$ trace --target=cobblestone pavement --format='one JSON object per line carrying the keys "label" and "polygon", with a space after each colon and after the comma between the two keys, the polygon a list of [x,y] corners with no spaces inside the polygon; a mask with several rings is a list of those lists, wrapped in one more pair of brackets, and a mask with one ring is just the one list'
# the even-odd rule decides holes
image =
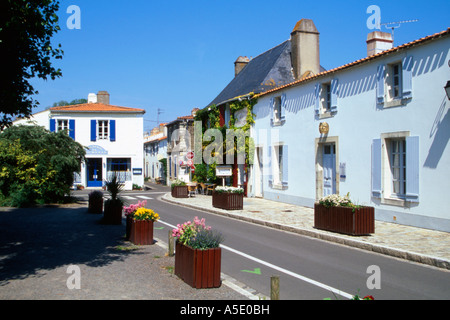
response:
{"label": "cobblestone pavement", "polygon": [[426,264],[441,268],[450,269],[450,233],[436,231],[384,222],[376,221],[375,226],[375,234],[368,236],[353,237],[320,230],[314,228],[314,209],[303,207],[256,198],[244,198],[244,210],[228,211],[212,207],[212,196],[198,195],[186,199],[174,198],[168,193],[160,198],[163,200],[196,208],[271,227],[355,247],[412,261]]}

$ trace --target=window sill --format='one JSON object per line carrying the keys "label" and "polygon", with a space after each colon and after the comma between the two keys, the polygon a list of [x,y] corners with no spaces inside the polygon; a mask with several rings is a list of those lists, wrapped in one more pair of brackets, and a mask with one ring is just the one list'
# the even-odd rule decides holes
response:
{"label": "window sill", "polygon": [[284,123],[287,121],[285,120],[272,120],[271,124],[273,127],[277,126],[281,126],[285,124]]}
{"label": "window sill", "polygon": [[272,189],[277,190],[286,190],[288,189],[288,185],[286,184],[275,183],[275,184],[270,181],[269,180],[269,185]]}
{"label": "window sill", "polygon": [[406,104],[412,99],[396,98],[398,99],[389,100],[391,101],[386,101],[384,105],[384,108],[392,108],[402,106],[406,106]]}
{"label": "window sill", "polygon": [[398,198],[381,198],[381,204],[383,204],[393,206],[409,208],[411,207],[411,202],[404,199]]}
{"label": "window sill", "polygon": [[320,114],[319,114],[318,118],[321,119],[325,119],[334,117],[335,113],[333,113],[329,111],[325,112],[324,112]]}

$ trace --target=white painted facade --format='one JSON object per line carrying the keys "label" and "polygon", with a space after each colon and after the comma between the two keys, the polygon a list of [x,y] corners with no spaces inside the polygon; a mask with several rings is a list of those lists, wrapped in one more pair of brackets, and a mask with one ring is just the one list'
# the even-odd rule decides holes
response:
{"label": "white painted facade", "polygon": [[167,159],[167,128],[163,125],[162,131],[152,135],[144,137],[145,171],[145,177],[153,180],[154,181],[158,180],[165,181],[166,179],[163,166],[160,160]]}
{"label": "white painted facade", "polygon": [[[393,49],[358,62],[332,70],[261,95],[254,108],[255,122],[252,131],[256,147],[254,164],[251,169],[249,196],[258,197],[310,207],[323,196],[332,193],[344,195],[350,193],[351,199],[356,203],[375,207],[377,220],[439,230],[450,231],[450,212],[445,197],[450,187],[450,150],[448,144],[450,136],[450,102],[443,88],[450,78],[450,39],[448,30],[438,37]],[[328,125],[328,133],[319,133],[319,126],[326,131]],[[396,63],[400,68],[394,70]],[[396,93],[398,98],[391,98]]]}
{"label": "white painted facade", "polygon": [[44,127],[50,131],[57,131],[65,128],[69,131],[69,135],[86,148],[86,162],[82,163],[81,174],[76,176],[74,184],[88,188],[102,188],[115,172],[124,186],[124,190],[132,190],[134,184],[142,188],[144,184],[143,121],[144,110],[113,106],[95,103],[83,105],[53,108],[33,115],[30,120],[23,119],[15,121],[14,125],[25,124],[36,124]]}

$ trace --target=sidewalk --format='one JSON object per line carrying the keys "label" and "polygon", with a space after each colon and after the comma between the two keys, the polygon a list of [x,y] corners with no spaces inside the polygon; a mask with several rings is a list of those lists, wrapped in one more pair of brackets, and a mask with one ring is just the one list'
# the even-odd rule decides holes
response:
{"label": "sidewalk", "polygon": [[430,230],[377,221],[375,227],[375,234],[368,236],[356,237],[343,235],[320,230],[314,228],[314,209],[261,199],[251,198],[244,198],[244,210],[230,211],[219,209],[212,207],[212,201],[211,196],[199,195],[185,199],[173,198],[169,192],[160,198],[165,201],[222,215],[278,229],[358,248],[407,260],[450,270],[450,233]]}

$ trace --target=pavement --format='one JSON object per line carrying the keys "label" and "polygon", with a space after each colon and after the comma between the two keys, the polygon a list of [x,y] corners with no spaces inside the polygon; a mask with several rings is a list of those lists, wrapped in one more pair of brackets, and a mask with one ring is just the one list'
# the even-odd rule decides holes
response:
{"label": "pavement", "polygon": [[169,192],[160,198],[165,201],[222,215],[233,218],[315,238],[374,252],[410,261],[450,270],[450,233],[419,228],[379,221],[375,221],[375,234],[367,236],[350,236],[314,229],[314,209],[257,198],[244,198],[244,210],[227,211],[213,207],[211,196],[198,194],[189,198],[173,198]]}

